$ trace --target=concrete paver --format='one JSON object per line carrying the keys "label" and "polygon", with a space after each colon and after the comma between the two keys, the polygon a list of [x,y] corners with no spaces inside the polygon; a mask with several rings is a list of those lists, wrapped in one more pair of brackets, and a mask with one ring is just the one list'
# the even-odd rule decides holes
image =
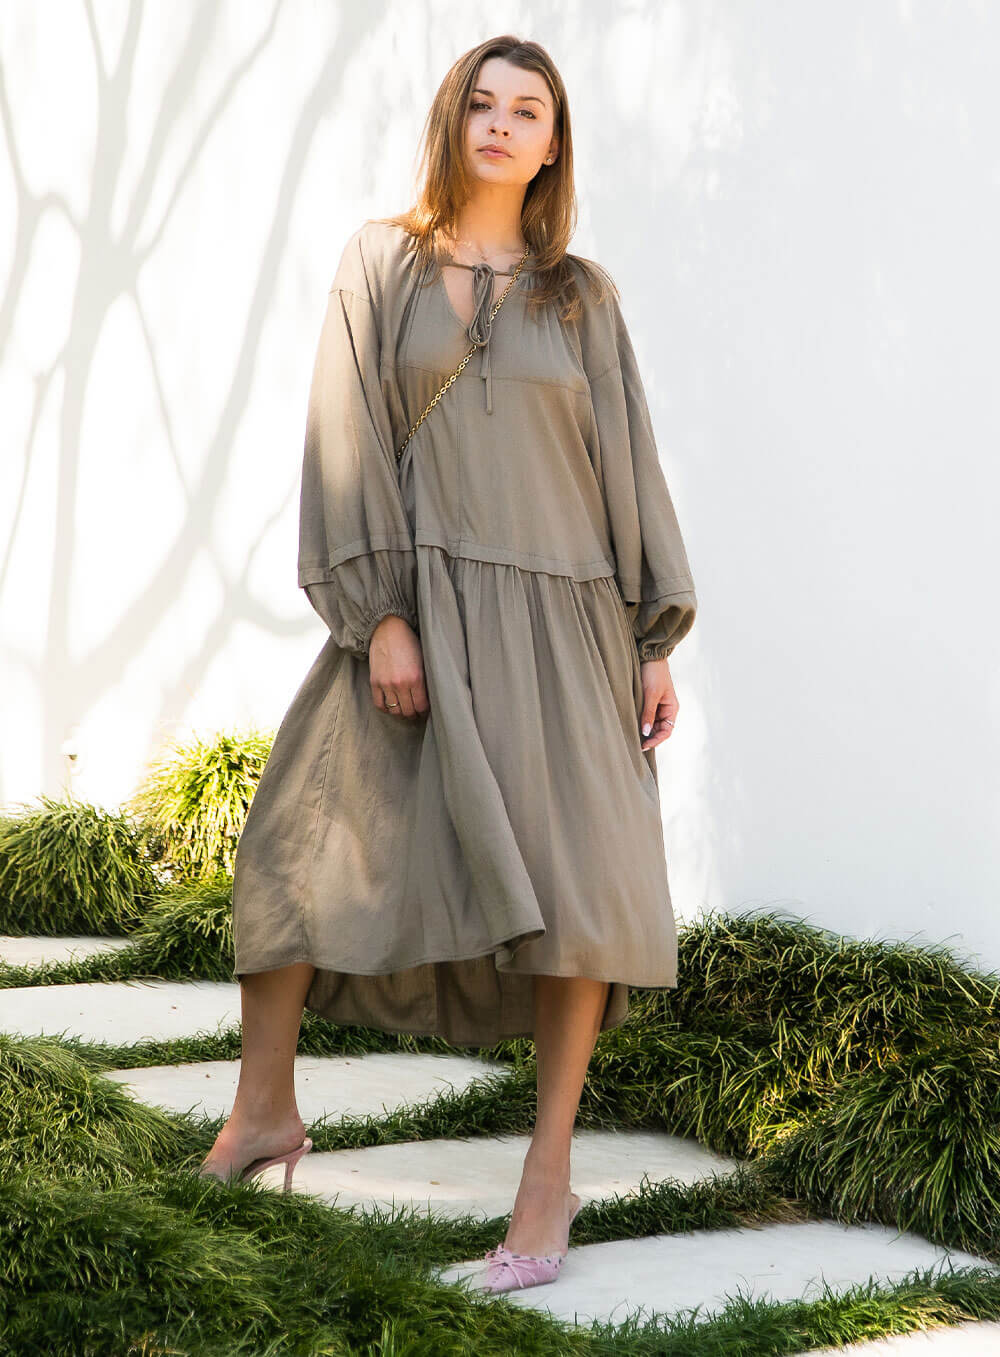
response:
{"label": "concrete paver", "polygon": [[241,1024],[240,987],[234,982],[148,980],[144,981],[100,982],[0,989],[0,1032],[24,1035],[65,1035],[99,1043],[130,1044],[148,1040],[169,1040],[222,1033]]}
{"label": "concrete paver", "polygon": [[875,1357],[998,1357],[1000,1353],[1000,1323],[986,1321],[950,1326],[940,1326],[903,1335],[835,1348],[814,1349],[808,1355],[799,1353],[798,1357]]}
{"label": "concrete paver", "polygon": [[[699,1319],[721,1310],[737,1294],[780,1300],[819,1298],[825,1282],[838,1291],[872,1278],[892,1283],[917,1268],[988,1265],[985,1260],[877,1225],[848,1226],[824,1221],[666,1235],[573,1247],[556,1283],[506,1294],[508,1301],[586,1325],[593,1319],[621,1323],[630,1315],[670,1314],[700,1306]],[[438,1139],[308,1155],[296,1169],[295,1188],[331,1205],[390,1211],[401,1207],[448,1216],[504,1217],[512,1208],[530,1136],[513,1135],[466,1139]],[[240,986],[230,982],[154,980],[0,989],[0,1031],[17,1034],[60,1034],[112,1044],[191,1037],[240,1027]],[[374,1053],[360,1057],[296,1058],[296,1088],[300,1111],[306,1122],[387,1114],[491,1075],[504,1075],[506,1066],[461,1055]],[[643,1179],[692,1181],[733,1170],[737,1161],[715,1154],[688,1138],[653,1132],[580,1130],[573,1136],[572,1186],[588,1202],[632,1195]],[[231,1108],[239,1073],[238,1060],[109,1071],[138,1100],[175,1111],[223,1115]],[[879,1357],[1000,1357],[1000,1323],[970,1323],[812,1353],[811,1357],[843,1352]],[[80,957],[129,945],[127,938],[0,938],[0,959],[16,965]],[[482,1259],[471,1259],[438,1272],[442,1281],[467,1279],[474,1287],[483,1270]],[[279,1188],[284,1172],[280,1166],[261,1175],[261,1182]]]}
{"label": "concrete paver", "polygon": [[122,950],[130,945],[131,939],[82,936],[40,937],[36,936],[25,937],[6,935],[0,935],[0,960],[14,966],[34,966],[46,962],[81,961],[92,955],[108,951]]}
{"label": "concrete paver", "polygon": [[[381,1117],[407,1105],[422,1104],[449,1088],[459,1091],[488,1076],[506,1077],[509,1067],[497,1062],[484,1062],[472,1057],[403,1052],[339,1057],[295,1057],[295,1087],[299,1113],[308,1126],[325,1118],[335,1121],[345,1117]],[[232,1108],[239,1077],[240,1061],[199,1062],[108,1071],[105,1076],[122,1083],[139,1101],[171,1111],[213,1117],[227,1115]]]}
{"label": "concrete paver", "polygon": [[[869,1280],[898,1281],[913,1269],[952,1264],[957,1267],[990,1265],[974,1255],[944,1249],[919,1236],[872,1224],[848,1226],[833,1222],[821,1221],[665,1235],[572,1247],[556,1282],[507,1294],[515,1303],[543,1310],[572,1322],[589,1323],[592,1318],[619,1323],[642,1309],[647,1320],[654,1311],[668,1314],[700,1306],[699,1320],[724,1308],[727,1298],[741,1294],[780,1301],[821,1298],[824,1278],[835,1291]],[[468,1276],[474,1287],[486,1268],[481,1259],[461,1263],[438,1274],[446,1282]]]}
{"label": "concrete paver", "polygon": [[[452,1218],[467,1214],[483,1219],[508,1214],[512,1208],[530,1138],[528,1134],[466,1139],[438,1139],[311,1154],[299,1161],[293,1187],[346,1210],[356,1203],[366,1209],[406,1206]],[[736,1162],[707,1150],[693,1140],[655,1132],[578,1130],[573,1136],[571,1187],[586,1201],[631,1195],[646,1172],[652,1182],[672,1177],[688,1184],[713,1174],[731,1172]],[[280,1165],[260,1175],[263,1182],[279,1185],[284,1171]]]}

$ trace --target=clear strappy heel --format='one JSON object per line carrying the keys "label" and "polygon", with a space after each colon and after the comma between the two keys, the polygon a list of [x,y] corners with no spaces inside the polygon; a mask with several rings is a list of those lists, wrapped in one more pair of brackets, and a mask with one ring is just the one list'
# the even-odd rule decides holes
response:
{"label": "clear strappy heel", "polygon": [[300,1159],[313,1148],[313,1141],[307,1136],[299,1147],[284,1154],[268,1158],[254,1160],[242,1170],[237,1181],[246,1181],[255,1176],[267,1168],[279,1164],[285,1164],[285,1171],[283,1189],[284,1194],[290,1192],[294,1170]]}
{"label": "clear strappy heel", "polygon": [[206,1161],[202,1161],[198,1168],[191,1171],[200,1179],[206,1179],[230,1185],[250,1180],[267,1168],[279,1164],[285,1164],[283,1192],[290,1193],[294,1170],[300,1159],[313,1148],[313,1141],[307,1135],[298,1147],[281,1155],[263,1157],[252,1160],[238,1172],[232,1167],[226,1176],[206,1170]]}

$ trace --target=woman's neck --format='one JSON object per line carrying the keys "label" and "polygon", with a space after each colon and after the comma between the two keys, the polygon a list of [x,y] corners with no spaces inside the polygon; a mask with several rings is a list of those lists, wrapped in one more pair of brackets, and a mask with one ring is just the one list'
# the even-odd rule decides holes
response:
{"label": "woman's neck", "polygon": [[514,255],[519,258],[526,246],[521,226],[521,199],[515,204],[506,204],[502,207],[495,202],[466,204],[448,235],[449,241],[459,249],[472,252],[487,259],[499,255]]}

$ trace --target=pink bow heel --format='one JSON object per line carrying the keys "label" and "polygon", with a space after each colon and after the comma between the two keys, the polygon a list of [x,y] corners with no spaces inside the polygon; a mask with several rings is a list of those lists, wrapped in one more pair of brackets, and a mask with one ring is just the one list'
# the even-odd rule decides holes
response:
{"label": "pink bow heel", "polygon": [[[539,1256],[514,1253],[501,1244],[484,1254],[488,1266],[482,1290],[494,1293],[526,1288],[555,1281],[558,1276],[567,1252]],[[583,1204],[581,1199],[570,1214],[569,1223],[570,1227]]]}
{"label": "pink bow heel", "polygon": [[280,1163],[286,1164],[283,1189],[284,1194],[290,1192],[294,1170],[300,1159],[313,1148],[313,1141],[307,1136],[300,1147],[283,1155],[253,1161],[243,1169],[239,1176],[239,1181],[245,1181],[255,1176],[267,1168]]}

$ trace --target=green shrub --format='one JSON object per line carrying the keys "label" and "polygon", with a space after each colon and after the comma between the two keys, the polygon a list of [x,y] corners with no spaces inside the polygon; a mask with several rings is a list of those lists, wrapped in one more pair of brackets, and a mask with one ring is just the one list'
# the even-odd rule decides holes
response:
{"label": "green shrub", "polygon": [[0,1032],[0,1182],[29,1169],[33,1175],[53,1174],[108,1186],[130,1181],[134,1175],[153,1171],[159,1162],[184,1152],[184,1127],[162,1111],[133,1098],[123,1086],[90,1069],[86,1061],[53,1037],[16,1037]]}
{"label": "green shrub", "polygon": [[220,871],[232,874],[237,846],[251,801],[273,744],[273,735],[252,731],[242,735],[219,733],[211,741],[172,742],[152,762],[140,787],[126,805],[140,819],[142,841],[149,859],[160,864],[173,880],[211,879]]}
{"label": "green shrub", "polygon": [[18,1178],[0,1182],[0,1224],[5,1238],[5,1268],[0,1290],[3,1303],[4,1352],[61,1354],[134,1353],[249,1353],[288,1350],[280,1344],[281,1320],[275,1306],[277,1283],[268,1276],[268,1243],[236,1225],[201,1223],[188,1208],[168,1205],[151,1193],[126,1186],[100,1190],[93,1184]]}
{"label": "green shrub", "polygon": [[108,960],[118,961],[128,974],[142,973],[167,979],[190,980],[194,978],[230,982],[235,962],[232,923],[232,878],[220,872],[215,877],[197,881],[179,882],[165,888],[148,913],[141,928],[132,938],[130,946]]}
{"label": "green shrub", "polygon": [[108,811],[73,798],[62,801],[42,796],[41,807],[0,821],[0,931],[13,935],[120,935],[136,927],[158,887],[156,877],[142,850],[135,824],[127,815]]}
{"label": "green shrub", "polygon": [[194,979],[231,982],[235,962],[232,923],[232,878],[221,872],[215,878],[189,882],[179,882],[161,888],[159,896],[153,900],[143,920],[124,947],[103,950],[81,957],[17,966],[8,963],[0,973],[0,987],[108,982],[151,977],[189,981]]}
{"label": "green shrub", "polygon": [[821,1085],[923,1045],[928,1028],[958,1034],[976,1029],[989,1041],[1000,1029],[1000,978],[961,964],[945,946],[849,938],[774,911],[758,914],[732,915],[709,914],[683,929],[679,946],[679,988],[664,995],[663,1013],[686,1029],[712,1031],[723,1013],[763,1035],[782,1061]]}
{"label": "green shrub", "polygon": [[848,1223],[872,1219],[993,1257],[1000,1247],[1000,1051],[996,1040],[986,1044],[977,1035],[931,1032],[924,1047],[840,1082],[828,1100],[810,1118],[778,1138],[758,1162],[767,1176],[823,1214]]}

